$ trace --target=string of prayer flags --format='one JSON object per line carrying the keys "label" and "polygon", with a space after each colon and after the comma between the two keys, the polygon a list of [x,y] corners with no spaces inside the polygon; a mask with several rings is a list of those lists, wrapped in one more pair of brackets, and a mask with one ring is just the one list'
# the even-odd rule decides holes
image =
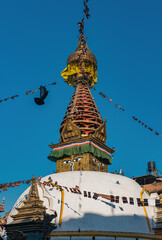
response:
{"label": "string of prayer flags", "polygon": [[[135,116],[131,116],[133,119],[134,120],[141,124],[142,126],[154,133],[154,135],[162,137],[162,134],[161,134],[158,132],[154,130],[152,130],[154,129],[150,127],[146,124],[140,120],[136,117]],[[101,96],[110,102],[112,102],[112,99],[108,98],[106,95],[101,92],[99,92],[100,97]],[[114,108],[117,108],[123,111],[124,111],[126,110],[119,105],[117,104],[113,105],[116,107]],[[93,88],[96,92],[96,88],[94,87],[90,87]]]}
{"label": "string of prayer flags", "polygon": [[[107,100],[111,102],[112,102],[112,99],[109,98],[101,92],[99,92],[100,95]],[[125,111],[125,109],[124,109],[120,106],[117,104],[115,104],[115,107],[121,109],[123,111]],[[97,88],[93,89],[96,90],[96,89]]]}
{"label": "string of prayer flags", "polygon": [[[154,132],[154,134],[158,136],[159,135],[160,135],[158,132],[153,130],[152,128],[148,127],[148,125],[147,125],[143,122],[134,116],[132,118],[139,123],[141,123],[142,127],[143,126],[152,132]],[[162,135],[161,136],[162,138]]]}
{"label": "string of prayer flags", "polygon": [[89,9],[86,3],[89,1],[87,0],[86,1],[84,0],[84,5],[85,9],[83,11],[85,14],[87,19],[89,19],[90,18]]}
{"label": "string of prayer flags", "polygon": [[79,28],[80,26],[79,31],[80,35],[83,36],[84,26],[84,18],[79,22],[78,23]]}
{"label": "string of prayer flags", "polygon": [[[99,198],[105,199],[109,201],[114,203],[118,203],[121,201],[125,204],[135,205],[135,199],[138,206],[138,207],[145,206],[149,206],[148,201],[148,199],[144,199],[122,196],[109,195],[93,192],[88,191],[83,189],[82,191],[79,186],[71,187],[71,188],[69,187],[58,185],[57,182],[52,182],[52,178],[51,180],[45,181],[41,183],[40,181],[39,185],[41,185],[44,187],[46,186],[55,188],[60,191],[64,194],[66,194],[66,192],[70,192],[73,194],[83,195],[86,198],[91,198],[95,200],[96,200]],[[51,196],[55,198],[55,197],[51,195],[47,189],[46,187],[46,190],[49,194]],[[157,205],[155,201],[155,205],[157,208]],[[61,200],[62,201],[58,200],[63,203],[62,198]],[[127,200],[129,199],[130,201]]]}
{"label": "string of prayer flags", "polygon": [[[8,190],[6,189],[13,187],[11,188],[15,187],[19,187],[20,184],[26,184],[24,183],[28,184],[32,182],[32,179],[28,179],[30,180],[26,180],[13,182],[8,183],[0,184],[0,193],[1,191],[1,190],[6,191]],[[39,180],[37,181],[40,181],[41,177],[39,177],[35,179]]]}
{"label": "string of prayer flags", "polygon": [[82,47],[81,51],[78,55],[78,57],[80,68],[83,75],[84,73],[83,59],[83,55],[87,54],[86,53],[86,43],[84,35],[84,17],[78,24],[80,28],[79,30],[81,42]]}
{"label": "string of prayer flags", "polygon": [[[10,97],[5,98],[2,100],[1,98],[0,103],[8,101],[10,99],[15,100],[15,98],[19,97],[18,93],[17,95],[14,95]],[[41,86],[39,89],[31,90],[25,92],[26,95],[29,95],[31,92],[31,94],[36,93],[40,90],[41,90]],[[56,85],[56,82],[51,83],[44,86],[46,87],[47,86],[51,86]]]}
{"label": "string of prayer flags", "polygon": [[[80,36],[81,46],[82,46],[81,50],[78,55],[79,64],[81,72],[84,76],[85,72],[84,71],[83,59],[83,55],[87,54],[86,53],[87,47],[86,48],[86,43],[85,39],[86,39],[84,36],[84,18],[79,22],[78,23]],[[83,12],[85,13],[87,20],[90,16],[89,11],[89,9],[87,5],[88,0],[84,0],[83,3],[84,1],[84,7]]]}

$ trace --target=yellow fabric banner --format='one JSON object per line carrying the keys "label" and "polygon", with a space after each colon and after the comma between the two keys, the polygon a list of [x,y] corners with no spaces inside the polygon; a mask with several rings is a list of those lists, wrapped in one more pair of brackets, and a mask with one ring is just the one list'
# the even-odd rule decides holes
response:
{"label": "yellow fabric banner", "polygon": [[[69,64],[62,72],[61,75],[69,85],[73,85],[72,81],[69,78],[69,76],[71,76],[77,73],[80,73],[81,72],[80,67],[78,63],[71,63],[73,64]],[[87,73],[89,73],[89,75],[92,79],[92,84],[91,84],[92,86],[97,83],[97,70],[94,66],[94,65],[87,63],[83,62],[84,70]]]}

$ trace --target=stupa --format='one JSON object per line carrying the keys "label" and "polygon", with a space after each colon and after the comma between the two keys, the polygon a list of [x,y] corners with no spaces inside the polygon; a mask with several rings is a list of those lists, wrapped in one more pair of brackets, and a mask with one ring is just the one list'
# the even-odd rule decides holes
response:
{"label": "stupa", "polygon": [[[97,63],[96,58],[86,44],[86,50],[80,60],[80,56],[86,43],[80,38],[76,51],[69,56],[67,62],[67,66],[61,74],[67,84],[75,88],[74,92],[60,127],[60,136],[59,143],[55,144],[49,144],[52,150],[48,157],[51,161],[55,161],[57,165],[57,172],[49,175],[42,178],[40,182],[33,181],[32,186],[27,189],[19,198],[16,202],[8,218],[6,227],[10,237],[12,231],[19,231],[21,226],[21,230],[24,238],[32,240],[48,239],[78,239],[76,240],[85,239],[89,240],[100,239],[125,239],[129,238],[136,239],[161,239],[161,235],[155,235],[154,228],[155,203],[148,193],[134,180],[119,174],[108,173],[108,165],[112,163],[111,155],[115,151],[105,144],[107,138],[106,127],[106,120],[102,119],[91,93],[90,88],[97,83]],[[47,222],[43,216],[51,216],[50,220],[48,224],[54,227],[45,232],[43,222]],[[35,209],[35,205],[31,204],[32,198],[30,197],[33,190],[35,192],[34,199],[37,205],[38,213],[30,210]],[[31,226],[27,233],[23,227],[26,223],[32,225],[31,218],[33,222],[32,226],[39,226],[36,231]],[[25,207],[31,205],[31,209]],[[25,216],[23,209],[27,211]],[[83,62],[80,68],[80,61]]]}

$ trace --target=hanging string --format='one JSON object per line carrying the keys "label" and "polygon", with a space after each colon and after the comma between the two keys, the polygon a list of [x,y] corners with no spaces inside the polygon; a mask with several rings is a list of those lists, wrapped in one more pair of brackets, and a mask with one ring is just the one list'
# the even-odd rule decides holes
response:
{"label": "hanging string", "polygon": [[[135,116],[131,116],[132,119],[137,122],[142,126],[144,127],[155,134],[157,136],[158,136],[162,137],[162,134],[161,134],[152,128],[150,127],[142,121],[140,120],[136,117]],[[107,97],[106,95],[101,92],[99,92],[100,97],[101,96],[106,100],[112,103],[113,103],[113,100],[112,99]],[[115,103],[115,105],[114,103],[115,108],[122,110],[124,112],[125,112],[125,108],[124,108],[119,105]],[[91,87],[95,90],[96,92],[96,88],[95,87]]]}
{"label": "hanging string", "polygon": [[[85,71],[84,73],[83,57],[83,55],[85,55],[87,50],[86,43],[85,39],[87,38],[84,36],[84,16],[80,22],[78,22],[78,26],[80,27],[79,30],[80,36],[81,46],[82,46],[81,50],[78,54],[79,65],[81,70],[81,72],[84,76]],[[90,18],[89,9],[87,5],[88,0],[84,0],[84,7],[83,11],[87,19],[89,19]]]}
{"label": "hanging string", "polygon": [[[0,100],[0,103],[4,102],[10,99],[13,100],[21,95],[16,94],[18,95],[14,95],[10,97],[8,97],[2,100]],[[40,88],[32,90],[30,90],[25,92],[26,95],[29,95],[31,92],[32,94],[37,92]],[[52,83],[45,85],[45,87],[48,86],[56,85],[56,82],[55,82],[53,83]]]}
{"label": "hanging string", "polygon": [[[24,180],[13,182],[6,183],[2,184],[0,184],[0,193],[1,191],[1,190],[6,191],[8,190],[6,189],[13,187],[11,188],[15,187],[19,187],[20,184],[28,184],[32,182],[32,179],[28,179],[30,180]],[[41,176],[37,178],[36,178],[38,182],[40,181],[41,177]]]}
{"label": "hanging string", "polygon": [[83,11],[85,14],[87,19],[89,19],[90,18],[89,9],[86,3],[89,1],[87,0],[86,1],[84,0],[84,5],[85,9]]}
{"label": "hanging string", "polygon": [[[97,200],[99,196],[100,197],[110,201],[113,202],[119,203],[119,199],[120,197],[123,201],[123,203],[128,203],[127,198],[125,197],[116,196],[112,195],[107,195],[94,192],[93,193],[85,190],[81,190],[79,186],[72,187],[62,186],[57,183],[57,181],[56,180],[55,184],[50,176],[47,181],[45,181],[41,182],[41,176],[37,178],[36,179],[39,186],[42,186],[47,190],[45,187],[46,186],[50,187],[55,188],[63,193],[63,197],[64,195],[64,191],[70,192],[74,194],[84,194],[84,197],[94,198],[92,199]],[[20,184],[21,183],[25,184],[24,183],[28,184],[32,182],[32,178],[28,180],[19,181],[12,183],[10,183],[0,184],[0,189],[3,189],[3,191],[6,191],[7,189],[8,188],[17,186],[17,188]],[[137,198],[138,203],[139,202],[138,206],[142,206],[145,205],[145,201],[147,205],[147,201],[146,199],[144,200]],[[61,204],[64,204],[64,198],[61,199]],[[20,203],[20,201],[17,205],[12,208],[13,209],[17,207]],[[25,198],[25,195],[24,197],[21,201],[21,204]],[[51,195],[51,196],[55,198],[55,197]],[[88,192],[88,196],[87,194]]]}

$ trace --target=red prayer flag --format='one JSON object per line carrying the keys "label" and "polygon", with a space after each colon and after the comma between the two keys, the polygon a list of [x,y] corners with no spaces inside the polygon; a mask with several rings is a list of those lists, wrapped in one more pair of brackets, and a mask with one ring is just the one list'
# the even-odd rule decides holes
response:
{"label": "red prayer flag", "polygon": [[137,118],[133,116],[134,121],[135,120],[139,120]]}
{"label": "red prayer flag", "polygon": [[33,90],[28,91],[31,93],[32,93],[35,91]]}
{"label": "red prayer flag", "polygon": [[20,182],[15,182],[15,184],[14,182],[15,186],[19,186],[20,184]]}
{"label": "red prayer flag", "polygon": [[27,184],[29,184],[31,180],[27,180],[26,183]]}
{"label": "red prayer flag", "polygon": [[14,95],[16,96],[12,96],[11,99],[15,99],[13,98],[20,96],[18,95]]}
{"label": "red prayer flag", "polygon": [[159,135],[159,133],[155,131],[155,133],[154,131],[155,135]]}
{"label": "red prayer flag", "polygon": [[10,97],[6,98],[5,97],[4,101],[8,100],[9,98]]}
{"label": "red prayer flag", "polygon": [[8,188],[12,187],[12,183],[11,181],[8,185]]}

